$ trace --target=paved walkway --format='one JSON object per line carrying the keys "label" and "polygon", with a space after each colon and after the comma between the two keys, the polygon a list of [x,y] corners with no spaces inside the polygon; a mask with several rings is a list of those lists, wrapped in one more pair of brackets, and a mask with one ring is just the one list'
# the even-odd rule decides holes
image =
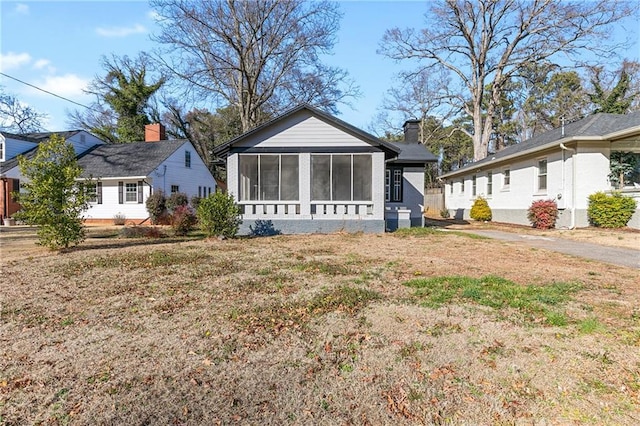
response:
{"label": "paved walkway", "polygon": [[533,247],[545,249],[576,256],[633,268],[640,269],[640,248],[637,250],[599,245],[559,238],[520,234],[493,230],[472,230],[456,229],[456,231],[466,232],[500,240],[524,243]]}

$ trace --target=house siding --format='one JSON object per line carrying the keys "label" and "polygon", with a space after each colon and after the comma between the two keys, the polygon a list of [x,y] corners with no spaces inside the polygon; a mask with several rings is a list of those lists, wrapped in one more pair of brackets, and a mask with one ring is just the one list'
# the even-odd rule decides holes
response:
{"label": "house siding", "polygon": [[410,216],[410,222],[411,226],[423,226],[423,211],[422,207],[424,204],[424,167],[411,167],[405,166],[403,170],[402,202],[386,202],[387,210],[408,209],[411,211]]}

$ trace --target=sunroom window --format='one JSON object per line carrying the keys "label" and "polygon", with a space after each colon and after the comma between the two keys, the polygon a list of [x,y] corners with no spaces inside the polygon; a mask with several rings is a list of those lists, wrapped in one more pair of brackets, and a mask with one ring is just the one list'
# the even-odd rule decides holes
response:
{"label": "sunroom window", "polygon": [[240,201],[247,201],[262,200],[269,201],[297,201],[299,197],[299,164],[298,155],[262,154],[241,154],[239,158],[240,182]]}
{"label": "sunroom window", "polygon": [[313,200],[322,201],[371,201],[372,197],[372,157],[368,154],[319,154],[311,156],[311,179],[312,183],[311,196]]}

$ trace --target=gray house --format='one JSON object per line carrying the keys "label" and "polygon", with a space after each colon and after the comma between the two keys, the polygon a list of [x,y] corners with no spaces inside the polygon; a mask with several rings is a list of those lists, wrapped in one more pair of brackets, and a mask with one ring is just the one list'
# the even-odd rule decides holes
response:
{"label": "gray house", "polygon": [[424,163],[434,158],[422,145],[387,143],[347,123],[308,105],[303,104],[215,149],[215,154],[227,162],[227,188],[241,206],[243,218],[240,234],[251,234],[263,229],[284,233],[384,232],[387,227],[385,219],[408,227],[414,214],[416,224],[420,222],[424,181]]}

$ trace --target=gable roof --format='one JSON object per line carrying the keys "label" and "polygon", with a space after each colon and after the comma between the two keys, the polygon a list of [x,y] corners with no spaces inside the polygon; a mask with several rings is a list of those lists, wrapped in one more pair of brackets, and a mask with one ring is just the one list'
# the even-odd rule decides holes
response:
{"label": "gable roof", "polygon": [[148,176],[165,160],[179,148],[189,141],[185,140],[166,140],[155,142],[139,142],[120,144],[110,144],[98,145],[87,151],[78,158],[78,162],[83,170],[81,177],[107,178],[135,176]]}
{"label": "gable roof", "polygon": [[598,113],[565,125],[564,129],[561,127],[550,130],[518,144],[512,145],[481,160],[474,162],[454,171],[446,173],[439,177],[443,178],[454,176],[475,168],[503,161],[557,146],[561,144],[575,141],[596,140],[608,140],[622,136],[626,133],[640,132],[640,111],[627,114],[620,114]]}
{"label": "gable roof", "polygon": [[423,144],[419,143],[395,142],[388,142],[400,150],[400,152],[396,158],[389,161],[389,163],[418,164],[423,164],[429,162],[437,162],[437,157],[428,150]]}
{"label": "gable roof", "polygon": [[233,145],[243,140],[272,126],[276,123],[286,119],[291,116],[301,111],[306,110],[313,116],[373,146],[393,155],[397,155],[401,150],[390,143],[385,142],[374,136],[333,116],[307,104],[300,104],[269,121],[252,129],[224,144],[214,148],[214,154],[219,157],[227,157]]}
{"label": "gable roof", "polygon": [[39,146],[35,146],[27,151],[20,154],[6,161],[0,163],[0,174],[3,174],[14,168],[18,166],[19,161],[18,160],[20,156],[30,159],[34,156],[37,151],[38,147]]}

